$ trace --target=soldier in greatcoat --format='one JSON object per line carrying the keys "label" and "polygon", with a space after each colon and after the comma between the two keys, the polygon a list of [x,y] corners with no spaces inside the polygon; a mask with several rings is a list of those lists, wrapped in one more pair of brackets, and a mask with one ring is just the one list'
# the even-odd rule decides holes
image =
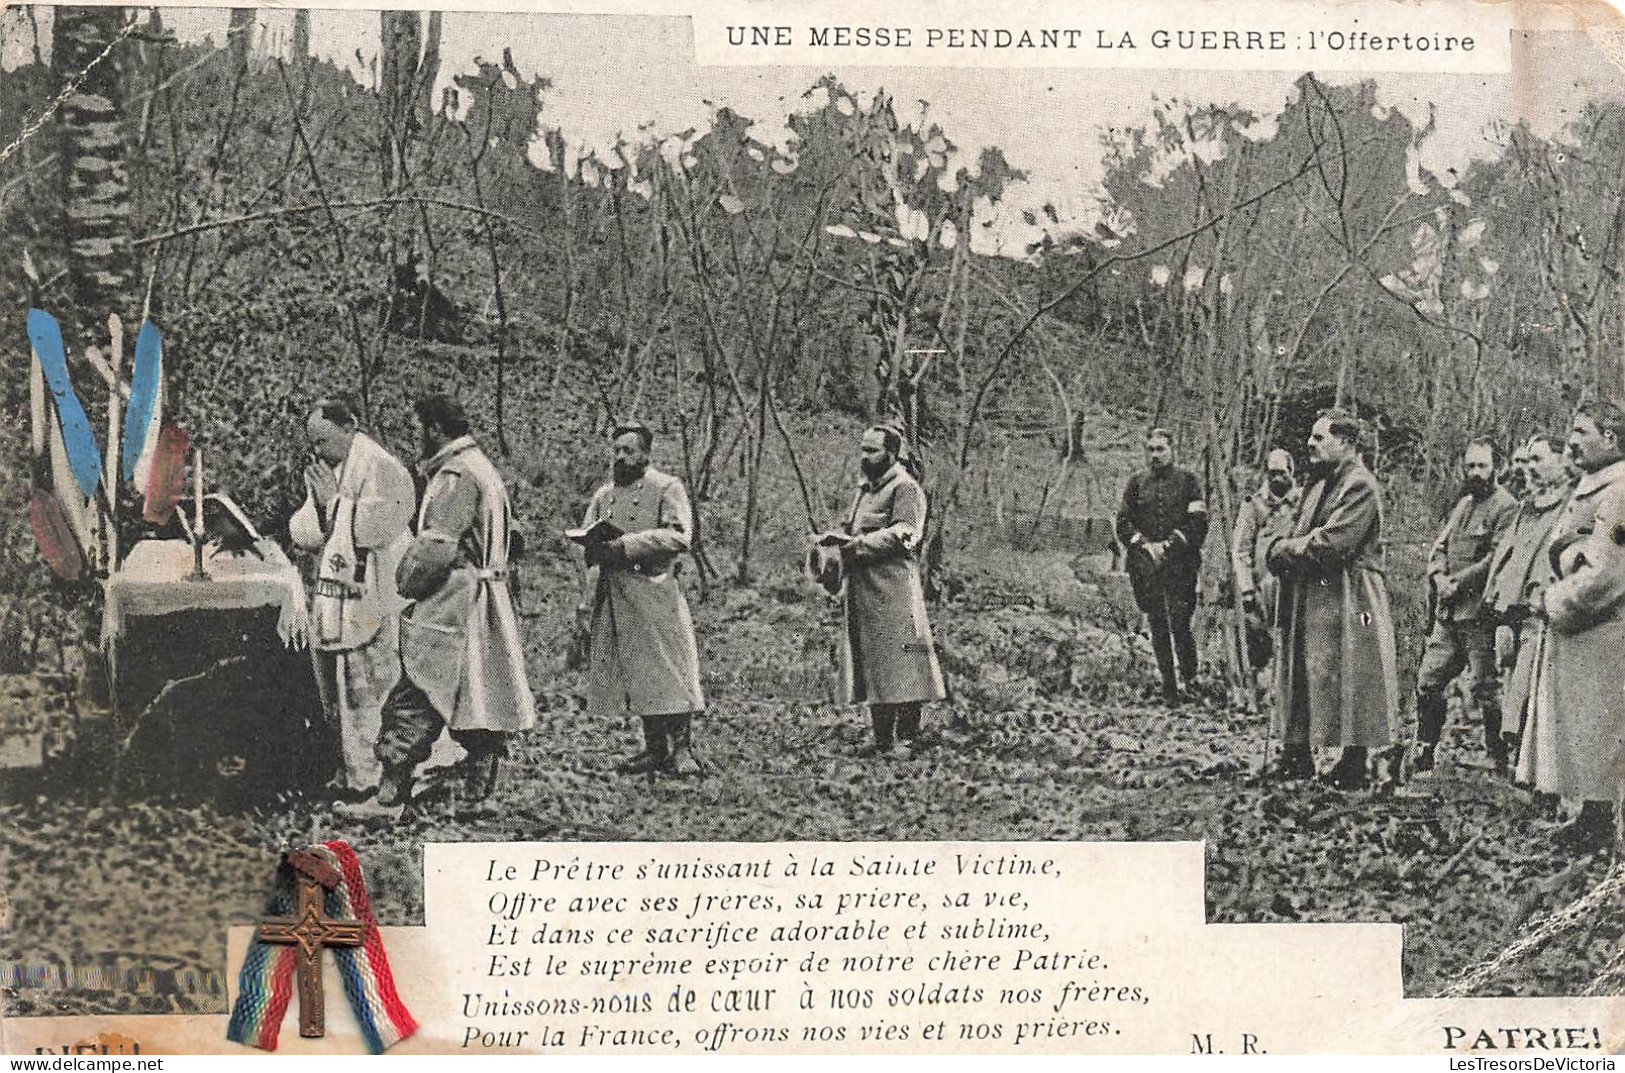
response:
{"label": "soldier in greatcoat", "polygon": [[1567,451],[1583,473],[1553,530],[1551,549],[1557,577],[1541,594],[1536,611],[1546,623],[1538,641],[1528,723],[1521,745],[1518,772],[1541,792],[1583,802],[1579,816],[1556,836],[1560,844],[1582,849],[1606,847],[1614,838],[1612,808],[1625,773],[1625,695],[1619,672],[1620,655],[1625,651],[1625,411],[1617,404],[1597,401],[1580,406],[1572,421]]}
{"label": "soldier in greatcoat", "polygon": [[1484,592],[1484,606],[1496,625],[1495,658],[1503,677],[1501,689],[1502,733],[1510,758],[1516,759],[1526,713],[1538,634],[1544,625],[1535,612],[1544,589],[1556,578],[1549,551],[1554,528],[1570,493],[1562,439],[1539,433],[1521,448],[1524,500],[1492,558]]}
{"label": "soldier in greatcoat", "polygon": [[[691,508],[682,481],[649,465],[653,431],[641,423],[625,423],[614,428],[612,479],[593,494],[583,522],[591,637],[589,653],[589,712],[596,715],[639,716],[646,747],[618,767],[624,773],[662,772],[684,778],[702,773],[692,750],[693,718],[705,709],[693,622],[677,576],[681,557],[689,550],[693,527]],[[592,529],[602,524],[620,533],[609,540],[591,539]]]}
{"label": "soldier in greatcoat", "polygon": [[1245,615],[1250,667],[1256,672],[1263,669],[1273,654],[1272,632],[1275,626],[1276,580],[1267,569],[1265,553],[1270,543],[1291,530],[1300,497],[1292,455],[1284,449],[1274,449],[1268,453],[1264,484],[1241,504],[1233,529],[1231,548],[1234,583]]}
{"label": "soldier in greatcoat", "polygon": [[425,453],[418,470],[426,480],[415,536],[396,573],[399,592],[412,602],[401,618],[402,676],[385,703],[377,753],[384,772],[378,794],[343,812],[358,817],[398,818],[410,796],[413,773],[445,729],[467,753],[461,797],[467,809],[487,809],[510,735],[533,727],[535,711],[508,586],[508,562],[512,515],[503,479],[470,435],[470,424],[460,404],[444,395],[427,395],[415,403]]}
{"label": "soldier in greatcoat", "polygon": [[1280,582],[1277,617],[1282,635],[1276,675],[1277,696],[1272,731],[1284,744],[1277,773],[1284,778],[1307,778],[1315,774],[1312,747],[1341,746],[1343,755],[1326,777],[1335,787],[1352,789],[1366,786],[1368,750],[1390,746],[1397,732],[1399,705],[1395,637],[1381,560],[1383,510],[1379,485],[1358,455],[1359,423],[1352,415],[1333,410],[1318,417],[1308,441],[1311,474],[1290,533],[1274,541],[1266,551],[1267,563]]}
{"label": "soldier in greatcoat", "polygon": [[1156,427],[1148,432],[1144,443],[1149,468],[1130,477],[1116,519],[1116,535],[1126,551],[1126,565],[1138,607],[1146,616],[1166,704],[1178,705],[1180,677],[1187,687],[1194,685],[1198,671],[1197,649],[1192,630],[1202,549],[1209,523],[1209,512],[1199,479],[1193,472],[1175,465],[1171,434]]}
{"label": "soldier in greatcoat", "polygon": [[1464,493],[1452,509],[1428,556],[1427,572],[1433,620],[1419,666],[1416,693],[1419,747],[1413,769],[1420,774],[1432,770],[1446,718],[1446,686],[1466,669],[1471,673],[1471,697],[1479,711],[1487,754],[1498,770],[1505,771],[1507,759],[1501,732],[1498,677],[1494,658],[1494,621],[1483,605],[1483,596],[1493,554],[1511,525],[1518,508],[1513,496],[1495,482],[1496,454],[1492,441],[1475,438],[1463,453]]}
{"label": "soldier in greatcoat", "polygon": [[867,704],[875,740],[863,751],[869,755],[892,756],[898,742],[921,742],[923,704],[945,698],[946,690],[925,606],[918,556],[925,529],[927,506],[924,492],[900,461],[903,438],[896,428],[880,425],[863,432],[860,465],[863,476],[842,531],[819,538],[822,545],[838,553],[838,567],[825,577],[825,583],[842,595],[844,621],[841,635],[839,704]]}

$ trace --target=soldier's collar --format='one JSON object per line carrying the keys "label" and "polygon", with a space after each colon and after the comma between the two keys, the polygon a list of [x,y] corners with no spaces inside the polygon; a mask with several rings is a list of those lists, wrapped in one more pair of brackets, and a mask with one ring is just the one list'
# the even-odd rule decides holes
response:
{"label": "soldier's collar", "polygon": [[1625,479],[1625,459],[1620,459],[1596,471],[1585,473],[1581,476],[1575,488],[1575,495],[1580,496],[1589,495],[1602,488]]}
{"label": "soldier's collar", "polygon": [[418,469],[422,477],[431,477],[437,472],[453,457],[474,447],[475,443],[470,435],[464,435],[451,440],[432,456],[419,462]]}

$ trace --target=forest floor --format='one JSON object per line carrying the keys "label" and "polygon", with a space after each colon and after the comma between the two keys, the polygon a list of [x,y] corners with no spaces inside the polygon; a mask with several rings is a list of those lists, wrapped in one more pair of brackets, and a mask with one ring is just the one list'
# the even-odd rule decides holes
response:
{"label": "forest floor", "polygon": [[[957,696],[929,711],[941,743],[909,761],[859,760],[867,729],[859,715],[809,699],[826,664],[835,611],[800,584],[719,590],[696,613],[706,668],[752,668],[705,677],[712,704],[696,734],[708,777],[688,782],[616,776],[613,765],[638,744],[632,724],[584,717],[576,672],[538,675],[539,726],[516,740],[494,817],[466,824],[431,804],[386,828],[337,821],[327,803],[295,796],[252,808],[104,800],[98,788],[16,795],[0,808],[0,838],[8,896],[6,1014],[223,1009],[225,929],[257,920],[280,849],[330,836],[351,838],[366,861],[382,923],[422,923],[422,845],[427,842],[557,840],[1036,840],[1205,842],[1210,921],[1379,921],[1405,924],[1405,984],[1409,995],[1431,994],[1468,966],[1502,951],[1525,927],[1599,883],[1610,865],[1605,853],[1581,863],[1550,848],[1551,824],[1534,819],[1525,799],[1488,772],[1466,726],[1452,727],[1440,775],[1390,792],[1337,793],[1315,785],[1260,782],[1266,720],[1211,701],[1171,709],[1136,699],[1151,679],[1146,641],[1123,628],[1097,624],[1103,603],[1064,578],[1066,559],[1033,555],[1024,567],[1074,598],[1035,597],[1033,583],[986,577],[934,613]],[[1622,937],[1618,909],[1509,966],[1479,994],[1579,994],[1598,976]],[[89,967],[175,971],[147,994],[63,985]]]}

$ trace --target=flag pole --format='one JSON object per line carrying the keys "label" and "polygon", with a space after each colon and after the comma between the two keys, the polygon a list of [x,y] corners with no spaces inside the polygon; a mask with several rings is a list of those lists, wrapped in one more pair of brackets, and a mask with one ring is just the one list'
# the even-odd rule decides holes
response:
{"label": "flag pole", "polygon": [[107,502],[107,516],[104,546],[106,557],[105,569],[110,577],[117,567],[119,558],[118,515],[120,480],[119,464],[121,399],[119,389],[119,376],[123,361],[123,331],[121,319],[115,314],[110,314],[107,323],[111,343],[109,361],[112,374],[108,397],[108,433],[105,448],[104,478]]}
{"label": "flag pole", "polygon": [[203,448],[197,447],[194,451],[194,483],[193,548],[194,568],[192,580],[201,581],[210,579],[203,564],[204,527],[203,504]]}

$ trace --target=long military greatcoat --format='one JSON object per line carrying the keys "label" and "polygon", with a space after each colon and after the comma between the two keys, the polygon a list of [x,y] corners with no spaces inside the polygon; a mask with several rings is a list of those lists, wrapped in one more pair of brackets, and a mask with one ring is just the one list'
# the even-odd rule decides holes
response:
{"label": "long military greatcoat", "polygon": [[1497,623],[1509,623],[1516,619],[1521,625],[1514,665],[1504,681],[1501,693],[1502,726],[1509,731],[1517,731],[1525,714],[1543,622],[1529,615],[1545,589],[1556,577],[1548,554],[1555,524],[1562,515],[1567,496],[1566,490],[1560,497],[1542,504],[1537,497],[1523,503],[1493,556],[1483,596],[1485,609]]}
{"label": "long military greatcoat", "polygon": [[917,558],[927,513],[924,491],[902,466],[895,464],[877,480],[860,485],[845,528],[855,538],[845,554],[844,621],[841,647],[839,703],[897,704],[941,700],[947,695],[927,616]]}
{"label": "long military greatcoat", "polygon": [[621,528],[626,561],[594,567],[588,573],[591,625],[588,711],[593,714],[654,716],[696,713],[706,707],[700,683],[696,640],[690,612],[674,566],[690,546],[693,513],[680,479],[650,467],[630,486],[604,485],[592,496],[582,526],[588,529],[602,519]]}
{"label": "long military greatcoat", "polygon": [[420,466],[427,479],[416,535],[396,575],[401,593],[414,601],[401,618],[401,650],[404,674],[424,692],[451,730],[521,731],[534,725],[535,713],[507,579],[511,507],[500,475],[469,436],[453,440]]}
{"label": "long military greatcoat", "polygon": [[1355,458],[1305,490],[1291,535],[1276,540],[1267,550],[1268,567],[1280,580],[1277,615],[1282,641],[1278,660],[1274,733],[1287,741],[1302,740],[1301,734],[1288,734],[1307,720],[1309,745],[1383,747],[1392,741],[1398,730],[1399,694],[1394,631],[1380,557],[1383,508],[1377,479]]}
{"label": "long military greatcoat", "polygon": [[1625,460],[1583,476],[1553,530],[1552,545],[1560,549],[1558,577],[1545,591],[1546,628],[1539,634],[1529,722],[1521,743],[1518,772],[1539,790],[1574,799],[1612,801],[1625,774],[1625,691],[1618,668],[1625,648]]}

